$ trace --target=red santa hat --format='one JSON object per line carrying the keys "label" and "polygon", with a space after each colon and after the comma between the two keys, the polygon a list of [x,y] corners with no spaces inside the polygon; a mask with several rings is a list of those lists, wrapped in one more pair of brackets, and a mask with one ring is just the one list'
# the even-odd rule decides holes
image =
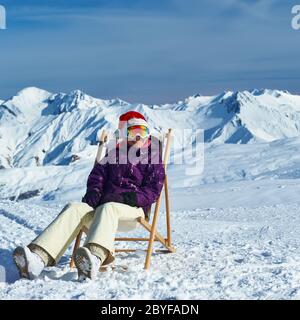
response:
{"label": "red santa hat", "polygon": [[119,123],[118,127],[120,134],[121,137],[126,137],[127,135],[127,129],[132,126],[141,125],[148,127],[150,127],[149,126],[144,116],[140,113],[136,111],[128,111],[120,116],[119,119]]}

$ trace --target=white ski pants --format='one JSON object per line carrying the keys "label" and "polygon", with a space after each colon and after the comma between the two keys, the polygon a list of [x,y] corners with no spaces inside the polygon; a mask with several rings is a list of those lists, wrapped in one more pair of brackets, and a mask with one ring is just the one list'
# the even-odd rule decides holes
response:
{"label": "white ski pants", "polygon": [[132,207],[126,204],[114,202],[109,202],[98,206],[95,210],[87,204],[82,202],[71,202],[66,205],[55,219],[36,239],[32,241],[31,245],[37,245],[46,251],[50,255],[56,264],[66,250],[78,234],[81,228],[85,226],[89,229],[84,245],[90,249],[92,253],[100,257],[104,264],[108,264],[114,260],[114,242],[116,231],[129,231],[134,229],[138,226],[137,217],[145,217],[142,207]]}

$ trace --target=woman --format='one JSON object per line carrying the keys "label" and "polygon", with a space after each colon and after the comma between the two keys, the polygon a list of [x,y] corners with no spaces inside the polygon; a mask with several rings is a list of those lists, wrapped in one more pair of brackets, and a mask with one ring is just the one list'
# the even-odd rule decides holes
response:
{"label": "woman", "polygon": [[116,230],[127,230],[137,227],[137,217],[145,217],[152,203],[156,202],[162,189],[165,177],[165,172],[160,151],[159,142],[150,135],[148,123],[142,114],[134,111],[129,111],[119,117],[119,130],[121,142],[115,146],[114,150],[109,150],[101,161],[95,164],[87,180],[87,191],[81,202],[73,202],[66,205],[54,221],[35,239],[29,245],[16,248],[13,254],[14,260],[21,276],[29,279],[33,279],[39,276],[45,266],[51,266],[57,263],[83,226],[87,226],[89,230],[85,243],[75,252],[75,264],[77,268],[79,279],[96,278],[100,266],[110,263],[114,260],[114,242]]}

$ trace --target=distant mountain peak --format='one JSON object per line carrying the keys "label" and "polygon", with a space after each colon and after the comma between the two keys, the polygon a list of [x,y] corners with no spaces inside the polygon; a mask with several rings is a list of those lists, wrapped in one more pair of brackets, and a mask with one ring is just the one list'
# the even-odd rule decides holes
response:
{"label": "distant mountain peak", "polygon": [[22,95],[31,96],[49,95],[51,94],[51,93],[43,89],[41,89],[37,87],[31,86],[33,87],[27,87],[17,92],[16,96],[24,96]]}
{"label": "distant mountain peak", "polygon": [[203,96],[199,93],[197,93],[192,96],[195,98],[197,98]]}
{"label": "distant mountain peak", "polygon": [[44,108],[47,101],[52,94],[45,90],[34,87],[28,87],[21,90],[14,96],[9,99],[2,102],[2,110],[0,113],[0,119],[13,120],[24,122],[29,122],[37,118],[41,114],[41,110]]}
{"label": "distant mountain peak", "polygon": [[69,94],[69,95],[84,96],[85,94],[82,90],[78,89],[74,89],[76,90],[72,90]]}
{"label": "distant mountain peak", "polygon": [[283,94],[287,94],[291,95],[291,93],[290,92],[286,90],[270,89],[265,88],[263,89],[254,89],[250,91],[251,93],[252,94],[257,96],[262,95],[269,95],[275,97],[279,97],[283,95]]}

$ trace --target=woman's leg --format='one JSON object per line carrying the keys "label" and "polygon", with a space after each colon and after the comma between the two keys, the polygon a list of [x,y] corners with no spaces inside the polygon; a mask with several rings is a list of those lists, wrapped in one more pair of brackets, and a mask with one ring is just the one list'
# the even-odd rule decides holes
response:
{"label": "woman's leg", "polygon": [[123,222],[127,222],[133,224],[138,217],[144,217],[144,213],[142,208],[134,207],[130,206],[126,204],[113,202],[109,202],[99,206],[95,211],[94,217],[85,242],[84,246],[88,248],[93,254],[97,256],[102,260],[102,264],[108,264],[114,260],[114,241],[116,232],[117,232],[119,223]]}
{"label": "woman's leg", "polygon": [[86,224],[93,219],[94,211],[88,204],[81,202],[71,202],[65,206],[54,221],[35,239],[27,246],[33,251],[40,255],[44,261],[48,254],[48,260],[46,265],[52,265],[58,262],[65,251],[77,235],[82,226]]}

